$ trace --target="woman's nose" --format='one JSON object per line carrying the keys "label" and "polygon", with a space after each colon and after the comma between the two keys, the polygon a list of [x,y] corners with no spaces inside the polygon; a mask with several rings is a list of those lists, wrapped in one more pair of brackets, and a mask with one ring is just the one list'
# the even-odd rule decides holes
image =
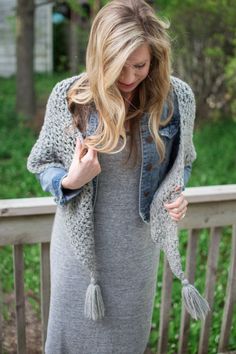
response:
{"label": "woman's nose", "polygon": [[131,67],[124,67],[122,70],[119,80],[120,82],[125,84],[128,85],[134,83],[135,79],[135,70]]}

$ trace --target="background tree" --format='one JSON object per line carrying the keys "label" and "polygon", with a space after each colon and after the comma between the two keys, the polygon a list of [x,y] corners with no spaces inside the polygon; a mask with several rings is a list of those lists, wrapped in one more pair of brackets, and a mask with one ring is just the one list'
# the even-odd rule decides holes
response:
{"label": "background tree", "polygon": [[34,70],[33,65],[34,67],[34,0],[17,0],[16,29],[16,48],[17,62],[16,85],[17,88],[16,93],[16,106],[17,112],[21,114],[25,117],[29,119],[34,117],[35,111],[35,94],[33,76]]}
{"label": "background tree", "polygon": [[197,99],[197,104],[198,114],[202,120],[212,117],[225,116],[229,116],[236,112],[236,105],[235,98],[233,94],[233,86],[235,89],[236,61],[235,57],[236,49],[235,29],[236,27],[236,2],[232,0],[188,0],[184,1],[176,0],[169,0],[167,4],[165,0],[159,0],[154,2],[158,11],[170,20],[171,24],[171,35],[173,39],[173,63],[175,74],[183,78],[192,85]]}
{"label": "background tree", "polygon": [[92,13],[91,9],[91,5],[88,1],[84,0],[68,0],[67,3],[70,9],[69,24],[69,66],[71,74],[77,74],[79,70],[79,65],[83,64],[83,60],[80,56],[80,47],[83,46],[84,40],[84,35],[87,37],[90,26]]}

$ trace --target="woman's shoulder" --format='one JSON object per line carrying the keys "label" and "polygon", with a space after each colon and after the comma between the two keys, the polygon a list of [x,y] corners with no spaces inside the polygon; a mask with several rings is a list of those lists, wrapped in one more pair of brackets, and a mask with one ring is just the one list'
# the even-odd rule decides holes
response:
{"label": "woman's shoulder", "polygon": [[173,76],[171,76],[171,83],[173,87],[174,91],[179,99],[181,99],[186,102],[188,101],[190,102],[194,102],[195,100],[193,91],[191,87],[188,83],[177,77]]}
{"label": "woman's shoulder", "polygon": [[193,127],[196,114],[196,106],[195,97],[192,89],[189,84],[182,80],[176,77],[172,76],[171,77],[171,82],[177,99],[178,107],[179,112],[181,121],[185,124],[182,125],[188,127]]}
{"label": "woman's shoulder", "polygon": [[77,75],[64,79],[56,84],[53,89],[52,91],[52,95],[53,95],[59,99],[60,99],[64,100],[67,96],[68,91],[71,87],[73,85],[84,75],[86,74],[84,73],[80,73],[82,74]]}

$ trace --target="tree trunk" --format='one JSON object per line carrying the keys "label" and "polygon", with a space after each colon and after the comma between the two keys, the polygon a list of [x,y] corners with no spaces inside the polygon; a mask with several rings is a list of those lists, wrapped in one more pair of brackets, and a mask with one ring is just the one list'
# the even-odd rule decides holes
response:
{"label": "tree trunk", "polygon": [[102,6],[101,0],[94,0],[92,4],[92,21]]}
{"label": "tree trunk", "polygon": [[71,74],[78,74],[79,60],[79,54],[78,35],[78,29],[79,15],[71,9],[70,25],[69,30],[69,54],[70,70]]}
{"label": "tree trunk", "polygon": [[33,75],[34,73],[34,0],[17,0],[16,37],[16,48],[17,62],[16,85],[16,106],[17,112],[21,114],[28,119],[33,119],[35,112],[35,95]]}

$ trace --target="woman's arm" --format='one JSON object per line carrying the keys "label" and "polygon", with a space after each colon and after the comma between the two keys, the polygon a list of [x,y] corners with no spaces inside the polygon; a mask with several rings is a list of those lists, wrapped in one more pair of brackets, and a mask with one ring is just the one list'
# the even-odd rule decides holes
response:
{"label": "woman's arm", "polygon": [[64,168],[61,160],[58,155],[58,151],[55,150],[58,148],[58,142],[59,138],[63,135],[63,131],[65,123],[64,120],[66,119],[64,115],[67,114],[68,109],[66,100],[64,96],[66,96],[66,92],[69,86],[70,86],[71,80],[63,80],[54,87],[51,93],[47,102],[46,111],[44,119],[44,122],[37,140],[33,146],[27,161],[27,167],[30,172],[35,174],[40,173],[44,171],[49,167],[55,167]]}
{"label": "woman's arm", "polygon": [[32,149],[27,161],[27,167],[30,172],[36,174],[44,190],[52,193],[55,197],[55,201],[59,204],[63,204],[70,200],[81,192],[83,186],[94,178],[101,170],[96,151],[90,148],[86,149],[87,153],[83,153],[84,148],[82,143],[83,139],[82,133],[78,132],[77,140],[75,147],[72,163],[68,169],[64,166],[62,157],[65,153],[63,140],[59,140],[64,136],[64,131],[65,123],[69,124],[70,114],[68,110],[66,99],[66,91],[72,83],[73,78],[64,80],[55,86],[50,95],[48,100],[44,122],[38,138]]}

